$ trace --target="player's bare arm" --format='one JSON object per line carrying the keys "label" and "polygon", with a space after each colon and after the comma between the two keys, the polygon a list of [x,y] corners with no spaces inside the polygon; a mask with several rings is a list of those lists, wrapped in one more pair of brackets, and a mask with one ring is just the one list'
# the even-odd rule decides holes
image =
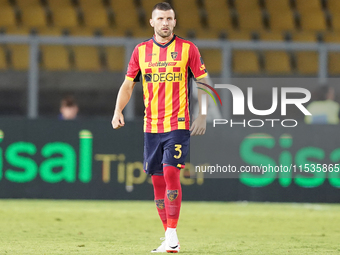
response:
{"label": "player's bare arm", "polygon": [[128,79],[125,79],[118,93],[116,104],[113,117],[111,122],[113,129],[118,129],[124,126],[125,125],[123,113],[122,112],[125,107],[129,101],[131,97],[132,92],[136,82],[132,81]]}
{"label": "player's bare arm", "polygon": [[[198,97],[199,109],[199,113],[197,117],[193,122],[190,128],[191,136],[198,135],[204,135],[206,130],[206,115],[203,115],[201,112],[202,107],[201,106],[201,99],[203,94],[207,94],[203,91],[204,90],[198,89]],[[209,84],[209,80],[207,78],[203,78],[199,80],[202,83]],[[197,82],[197,86],[203,88],[205,87]]]}

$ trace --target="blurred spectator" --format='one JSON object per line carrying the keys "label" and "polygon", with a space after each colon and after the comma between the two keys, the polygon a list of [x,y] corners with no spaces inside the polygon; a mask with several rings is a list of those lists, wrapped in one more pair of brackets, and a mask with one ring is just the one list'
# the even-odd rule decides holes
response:
{"label": "blurred spectator", "polygon": [[317,89],[314,95],[314,101],[308,105],[307,109],[313,116],[306,116],[304,121],[308,124],[339,124],[339,111],[340,107],[338,103],[334,101],[335,97],[335,92],[333,87],[327,86],[322,86]]}
{"label": "blurred spectator", "polygon": [[76,101],[74,97],[70,95],[66,95],[61,101],[60,106],[60,112],[59,119],[64,120],[73,120],[77,118],[77,116],[79,109]]}

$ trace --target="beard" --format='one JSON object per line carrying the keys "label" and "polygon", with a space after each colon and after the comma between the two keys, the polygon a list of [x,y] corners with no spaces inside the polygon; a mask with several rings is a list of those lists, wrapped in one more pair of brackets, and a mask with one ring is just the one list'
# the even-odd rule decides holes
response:
{"label": "beard", "polygon": [[169,27],[168,31],[165,31],[161,30],[161,29],[156,31],[156,32],[159,36],[163,38],[167,38],[168,37],[172,34],[173,30],[172,31]]}

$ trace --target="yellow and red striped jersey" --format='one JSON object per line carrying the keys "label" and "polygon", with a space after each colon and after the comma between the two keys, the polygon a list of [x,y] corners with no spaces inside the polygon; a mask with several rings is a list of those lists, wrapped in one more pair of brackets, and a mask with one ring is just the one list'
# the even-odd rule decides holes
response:
{"label": "yellow and red striped jersey", "polygon": [[154,37],[137,45],[135,48],[130,60],[127,73],[126,78],[132,81],[139,81],[140,74],[142,76],[145,111],[144,120],[144,132],[151,133],[164,133],[179,129],[190,129],[189,100],[189,79],[193,76],[197,79],[205,77],[207,72],[197,47],[191,42],[174,35],[172,39],[165,44],[158,43]]}

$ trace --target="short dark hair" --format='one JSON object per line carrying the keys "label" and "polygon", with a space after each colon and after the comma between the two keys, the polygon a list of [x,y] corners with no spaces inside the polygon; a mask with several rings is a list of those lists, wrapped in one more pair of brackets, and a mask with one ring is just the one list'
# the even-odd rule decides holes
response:
{"label": "short dark hair", "polygon": [[76,106],[77,106],[77,103],[73,95],[67,95],[63,97],[61,101],[61,106],[71,107]]}
{"label": "short dark hair", "polygon": [[166,11],[171,10],[175,11],[174,10],[171,5],[167,2],[160,2],[162,3],[157,3],[154,7],[152,11],[152,12],[157,9],[159,10]]}

